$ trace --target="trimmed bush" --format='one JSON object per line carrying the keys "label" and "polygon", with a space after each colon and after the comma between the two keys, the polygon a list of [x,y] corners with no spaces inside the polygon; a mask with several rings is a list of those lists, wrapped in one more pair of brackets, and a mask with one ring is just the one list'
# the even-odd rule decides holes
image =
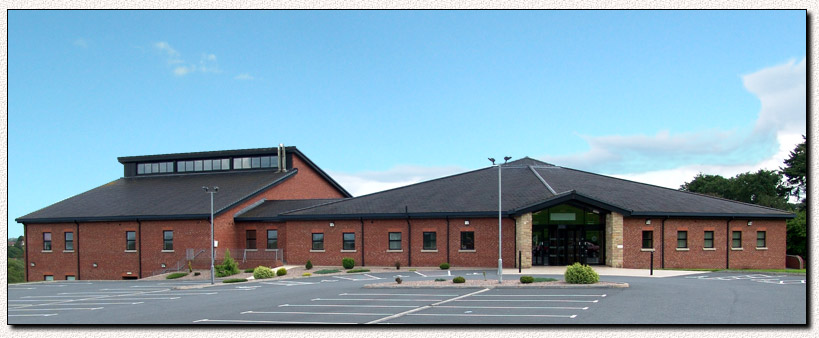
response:
{"label": "trimmed bush", "polygon": [[229,250],[226,250],[224,259],[222,264],[214,268],[218,271],[216,271],[216,277],[224,277],[233,275],[238,274],[240,270],[239,271],[238,264],[231,258]]}
{"label": "trimmed bush", "polygon": [[188,275],[190,273],[186,272],[175,272],[177,273],[172,273],[167,276],[166,275],[166,279],[174,279],[183,277]]}
{"label": "trimmed bush", "polygon": [[347,270],[346,273],[351,273],[366,272],[370,272],[370,270],[368,269],[350,269],[352,270]]}
{"label": "trimmed bush", "polygon": [[566,271],[564,275],[564,279],[567,283],[574,284],[591,284],[599,282],[599,276],[590,266],[586,265],[582,265],[579,263],[575,263],[572,265],[567,267]]}
{"label": "trimmed bush", "polygon": [[281,268],[277,270],[276,273],[277,276],[283,276],[287,274],[287,270],[285,268]]}
{"label": "trimmed bush", "polygon": [[241,278],[232,278],[234,279],[229,279],[223,280],[223,283],[232,283],[247,282],[247,279]]}
{"label": "trimmed bush", "polygon": [[355,266],[355,262],[353,258],[343,258],[342,261],[342,265],[344,269],[351,269]]}
{"label": "trimmed bush", "polygon": [[312,276],[312,274],[308,272],[306,272],[302,274],[302,276],[307,277]]}
{"label": "trimmed bush", "polygon": [[255,279],[264,279],[271,278],[275,276],[275,274],[272,269],[269,268],[264,266],[259,266],[253,270],[253,275]]}
{"label": "trimmed bush", "polygon": [[255,270],[255,268],[249,268],[242,270],[246,273],[253,273]]}
{"label": "trimmed bush", "polygon": [[530,276],[521,276],[520,278],[520,282],[526,284],[533,283],[534,281],[534,277]]}
{"label": "trimmed bush", "polygon": [[446,263],[441,263],[439,266],[440,269],[445,270],[449,269],[450,268],[450,264],[445,262]]}
{"label": "trimmed bush", "polygon": [[315,271],[314,274],[327,274],[340,272],[340,270],[334,269],[327,269],[323,270]]}
{"label": "trimmed bush", "polygon": [[305,267],[308,271],[309,270],[313,268],[313,265],[311,261],[309,259],[306,263]]}
{"label": "trimmed bush", "polygon": [[442,278],[437,278],[436,277],[435,282],[442,282],[447,280],[443,278]]}
{"label": "trimmed bush", "polygon": [[465,283],[465,278],[460,276],[456,276],[458,277],[453,278],[453,283]]}
{"label": "trimmed bush", "polygon": [[401,266],[401,262],[399,261],[395,261],[394,265],[398,271],[398,268],[399,270]]}
{"label": "trimmed bush", "polygon": [[533,281],[535,283],[543,282],[547,282],[558,281],[558,279],[552,278],[545,278],[535,277]]}

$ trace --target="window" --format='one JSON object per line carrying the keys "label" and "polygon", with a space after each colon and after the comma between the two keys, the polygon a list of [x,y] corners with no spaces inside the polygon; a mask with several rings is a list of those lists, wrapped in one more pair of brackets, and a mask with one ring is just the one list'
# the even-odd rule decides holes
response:
{"label": "window", "polygon": [[163,232],[163,240],[164,238],[163,246],[163,250],[167,250],[172,251],[173,249],[173,231],[167,230]]}
{"label": "window", "polygon": [[423,250],[437,250],[436,236],[436,232],[423,232]]}
{"label": "window", "polygon": [[653,231],[642,231],[642,249],[653,249]]}
{"label": "window", "polygon": [[688,248],[687,241],[687,231],[678,231],[677,238],[677,248]]}
{"label": "window", "polygon": [[704,234],[704,248],[714,248],[714,231],[705,231]]}
{"label": "window", "polygon": [[201,160],[196,160],[198,161],[194,161],[194,171],[202,171],[203,169],[203,161]]}
{"label": "window", "polygon": [[65,232],[65,250],[68,251],[73,251],[74,249],[74,245],[73,247],[74,242],[73,237],[73,232]]}
{"label": "window", "polygon": [[163,162],[159,163],[137,163],[137,174],[153,174],[160,173],[173,172],[173,162]]}
{"label": "window", "polygon": [[312,236],[312,245],[311,249],[314,250],[324,250],[324,234],[322,233],[313,233]]}
{"label": "window", "polygon": [[126,231],[126,246],[125,250],[131,251],[135,251],[136,249],[135,231]]}
{"label": "window", "polygon": [[54,279],[53,275],[44,275],[44,280],[47,281],[54,281]]}
{"label": "window", "polygon": [[740,231],[733,231],[732,234],[732,248],[742,248],[742,240],[741,242],[742,232]]}
{"label": "window", "polygon": [[342,250],[355,250],[355,234],[353,233],[343,233],[343,245]]}
{"label": "window", "polygon": [[52,240],[50,232],[47,232],[43,233],[43,250],[46,251],[51,251],[52,249],[52,244],[51,240]]}
{"label": "window", "polygon": [[77,280],[75,279],[77,278],[73,275],[66,275],[66,280],[71,281]]}
{"label": "window", "polygon": [[400,250],[402,249],[401,245],[402,233],[398,232],[390,232],[389,235],[389,243],[388,250]]}
{"label": "window", "polygon": [[472,231],[464,231],[466,232],[461,232],[461,245],[460,250],[475,250],[474,243],[474,232]]}
{"label": "window", "polygon": [[277,249],[277,230],[267,230],[267,249]]}
{"label": "window", "polygon": [[256,249],[256,230],[246,230],[246,249]]}
{"label": "window", "polygon": [[757,248],[765,248],[766,246],[766,231],[757,231]]}
{"label": "window", "polygon": [[[233,159],[234,167],[233,169],[239,169],[262,168],[276,168],[278,164],[277,161],[277,156],[263,156],[259,157],[253,157],[235,158]],[[224,168],[224,164],[223,163],[223,170],[228,168]]]}

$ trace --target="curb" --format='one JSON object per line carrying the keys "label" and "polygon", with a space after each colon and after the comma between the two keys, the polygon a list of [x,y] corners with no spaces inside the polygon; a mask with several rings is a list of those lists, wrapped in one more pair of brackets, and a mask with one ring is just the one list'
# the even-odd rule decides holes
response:
{"label": "curb", "polygon": [[541,289],[585,289],[626,288],[630,287],[628,283],[614,283],[601,285],[593,284],[579,284],[557,285],[487,285],[483,286],[465,285],[384,285],[368,284],[363,286],[363,288],[380,289],[431,289],[458,288],[506,289],[524,289],[528,288]]}

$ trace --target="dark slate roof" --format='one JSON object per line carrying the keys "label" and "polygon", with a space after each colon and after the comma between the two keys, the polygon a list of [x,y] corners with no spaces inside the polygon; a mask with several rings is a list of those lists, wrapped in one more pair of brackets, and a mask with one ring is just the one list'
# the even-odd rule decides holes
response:
{"label": "dark slate roof", "polygon": [[[526,157],[503,165],[503,215],[516,215],[541,209],[571,200],[575,200],[630,216],[724,217],[790,218],[793,214],[780,210],[753,205],[590,173],[557,166]],[[497,170],[494,166],[354,198],[281,214],[280,218],[289,219],[393,218],[398,217],[489,217],[497,215]]]}
{"label": "dark slate roof", "polygon": [[343,199],[301,199],[299,200],[267,200],[256,206],[234,217],[234,221],[267,221],[274,220],[281,214],[285,212],[292,211],[320,205],[341,200]]}
{"label": "dark slate roof", "polygon": [[122,178],[54,204],[17,219],[21,223],[69,222],[78,221],[101,221],[165,219],[179,219],[206,218],[210,216],[210,196],[202,190],[203,186],[217,186],[221,188],[214,196],[214,210],[217,214],[236,205],[265,189],[280,183],[297,174],[297,169],[286,172],[277,172],[273,170],[256,170],[243,172],[196,173],[143,176]]}

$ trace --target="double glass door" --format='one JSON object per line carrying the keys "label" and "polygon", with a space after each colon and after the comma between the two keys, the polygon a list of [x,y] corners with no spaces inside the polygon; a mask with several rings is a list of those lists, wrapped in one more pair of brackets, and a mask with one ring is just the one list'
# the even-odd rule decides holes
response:
{"label": "double glass door", "polygon": [[588,230],[581,226],[577,227],[554,225],[547,226],[533,226],[533,246],[532,259],[533,265],[570,265],[576,262],[583,264],[603,264],[602,253],[603,230]]}

